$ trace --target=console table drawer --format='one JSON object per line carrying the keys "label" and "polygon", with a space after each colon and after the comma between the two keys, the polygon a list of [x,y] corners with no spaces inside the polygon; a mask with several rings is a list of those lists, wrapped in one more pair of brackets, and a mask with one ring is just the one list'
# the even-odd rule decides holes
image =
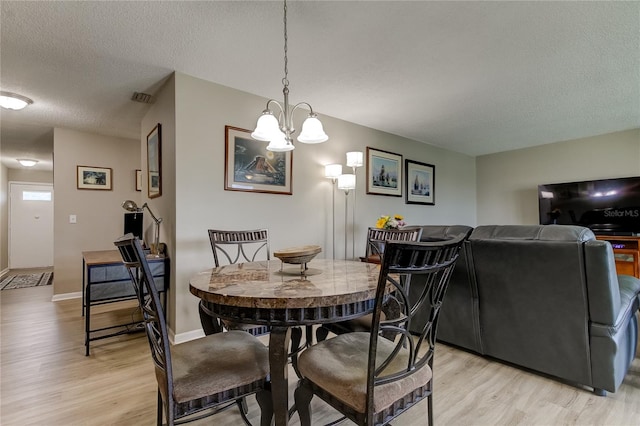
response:
{"label": "console table drawer", "polygon": [[[90,297],[91,302],[124,297],[134,297],[135,293],[127,268],[122,264],[93,266],[88,268],[88,277],[87,286],[91,286]],[[164,291],[164,278],[165,268],[164,259],[162,261],[148,262],[157,287],[160,292]]]}

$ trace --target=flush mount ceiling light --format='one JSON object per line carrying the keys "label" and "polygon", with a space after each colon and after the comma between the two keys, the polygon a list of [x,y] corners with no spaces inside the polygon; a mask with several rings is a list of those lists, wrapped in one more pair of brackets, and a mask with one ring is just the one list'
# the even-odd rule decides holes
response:
{"label": "flush mount ceiling light", "polygon": [[34,102],[30,99],[18,94],[2,91],[0,91],[0,107],[13,110],[20,110],[24,108],[28,105]]}
{"label": "flush mount ceiling light", "polygon": [[[278,152],[290,151],[294,149],[292,142],[292,135],[295,131],[292,121],[293,114],[300,106],[305,106],[310,110],[307,118],[303,123],[301,132],[297,139],[299,142],[311,144],[324,142],[329,139],[323,129],[322,124],[313,111],[311,105],[305,102],[301,102],[290,108],[288,97],[289,93],[287,45],[288,38],[287,33],[287,4],[284,0],[284,77],[282,80],[283,86],[284,103],[282,104],[273,99],[268,101],[266,108],[258,119],[256,127],[254,131],[251,135],[254,139],[269,142],[266,150]],[[271,104],[275,104],[281,111],[277,119],[269,108]]]}
{"label": "flush mount ceiling light", "polygon": [[39,160],[29,159],[17,159],[18,162],[23,166],[28,167],[32,167],[39,162],[37,161]]}

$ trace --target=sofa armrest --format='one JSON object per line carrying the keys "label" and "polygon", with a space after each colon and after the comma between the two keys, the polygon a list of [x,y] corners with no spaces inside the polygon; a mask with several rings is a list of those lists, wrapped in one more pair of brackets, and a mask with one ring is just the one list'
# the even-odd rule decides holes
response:
{"label": "sofa armrest", "polygon": [[629,309],[628,303],[634,303],[635,309],[638,309],[638,294],[640,290],[640,280],[634,277],[622,275],[618,276],[616,272],[614,254],[609,241],[594,240],[584,243],[586,278],[587,284],[590,316],[591,322],[603,325],[616,325],[619,320],[620,312]]}

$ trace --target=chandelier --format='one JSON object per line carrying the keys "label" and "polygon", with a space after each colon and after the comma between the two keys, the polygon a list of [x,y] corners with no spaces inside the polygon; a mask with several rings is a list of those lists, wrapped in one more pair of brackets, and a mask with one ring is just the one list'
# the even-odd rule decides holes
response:
{"label": "chandelier", "polygon": [[[309,110],[309,114],[303,123],[301,132],[297,138],[299,142],[311,144],[326,142],[329,138],[324,131],[322,124],[313,111],[311,105],[306,102],[301,102],[292,107],[289,103],[288,59],[287,54],[287,7],[286,0],[284,0],[284,78],[282,79],[284,100],[283,104],[271,98],[267,103],[266,108],[258,119],[256,127],[251,136],[257,140],[270,142],[266,149],[270,151],[281,152],[290,151],[295,148],[292,142],[292,136],[295,132],[293,125],[293,114],[300,106],[306,106]],[[270,108],[272,104],[280,109],[277,119]]]}

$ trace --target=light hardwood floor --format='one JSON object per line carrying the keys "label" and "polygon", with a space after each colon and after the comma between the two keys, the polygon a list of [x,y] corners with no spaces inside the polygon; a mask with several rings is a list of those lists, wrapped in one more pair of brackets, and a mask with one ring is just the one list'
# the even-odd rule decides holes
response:
{"label": "light hardwood floor", "polygon": [[[0,424],[4,426],[47,425],[155,425],[156,385],[147,342],[142,333],[92,342],[91,357],[84,357],[83,326],[80,299],[51,303],[51,286],[0,291],[1,327]],[[636,358],[620,390],[605,397],[598,397],[587,391],[443,345],[436,350],[435,373],[435,423],[443,425],[640,425],[640,359]],[[235,408],[191,424],[228,426],[241,424]],[[392,422],[397,426],[425,424],[426,403],[422,403]],[[314,423],[323,424],[340,417],[318,398],[313,401]],[[116,312],[98,315],[104,322],[120,316],[129,317],[134,308],[127,307]],[[254,398],[249,398],[250,418],[258,425],[258,409]],[[295,373],[289,372],[291,391],[295,386]],[[290,424],[300,424],[295,414]]]}

